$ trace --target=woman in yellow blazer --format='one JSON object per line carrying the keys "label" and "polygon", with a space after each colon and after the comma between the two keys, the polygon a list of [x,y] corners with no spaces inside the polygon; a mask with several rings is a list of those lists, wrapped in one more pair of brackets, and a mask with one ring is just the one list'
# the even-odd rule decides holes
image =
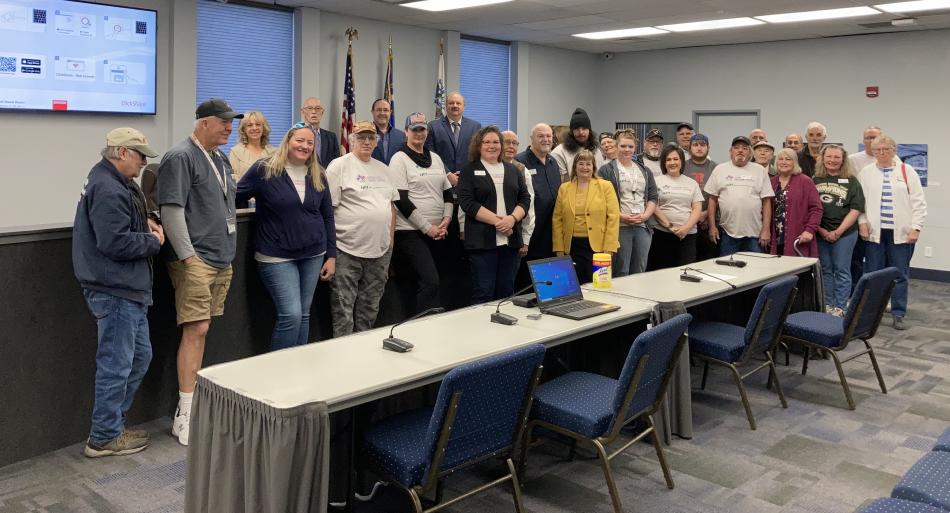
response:
{"label": "woman in yellow blazer", "polygon": [[570,254],[580,283],[592,282],[592,261],[594,253],[615,253],[619,247],[619,226],[620,214],[618,198],[611,182],[594,176],[594,154],[587,150],[580,150],[574,159],[570,175],[572,179],[560,186],[552,219],[553,251],[558,255]]}

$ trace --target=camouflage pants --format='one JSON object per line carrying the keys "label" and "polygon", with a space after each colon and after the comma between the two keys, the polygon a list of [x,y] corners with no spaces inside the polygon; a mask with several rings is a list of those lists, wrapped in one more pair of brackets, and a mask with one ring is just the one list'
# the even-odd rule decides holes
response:
{"label": "camouflage pants", "polygon": [[388,277],[388,270],[392,253],[391,249],[379,258],[361,258],[338,250],[336,265],[336,273],[331,284],[331,310],[334,338],[373,328],[378,313],[380,301],[384,292]]}

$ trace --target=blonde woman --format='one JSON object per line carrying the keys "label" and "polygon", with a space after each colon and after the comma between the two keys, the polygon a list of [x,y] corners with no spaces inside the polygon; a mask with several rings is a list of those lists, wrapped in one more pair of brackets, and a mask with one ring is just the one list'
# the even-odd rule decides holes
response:
{"label": "blonde woman", "polygon": [[323,171],[314,154],[314,133],[304,123],[298,123],[287,132],[280,146],[271,157],[254,163],[238,184],[237,201],[257,200],[255,258],[262,281],[272,297],[277,311],[277,322],[272,335],[271,350],[306,344],[309,340],[310,308],[318,279],[329,281],[335,274],[336,254],[335,226],[330,194]]}
{"label": "blonde woman", "polygon": [[857,218],[865,209],[865,200],[861,186],[855,174],[846,150],[839,145],[826,145],[821,149],[815,170],[814,180],[823,208],[821,222],[817,230],[819,257],[821,264],[826,312],[838,316],[843,316],[851,291],[852,282],[851,269],[851,259],[858,236]]}
{"label": "blonde woman", "polygon": [[274,154],[277,148],[269,144],[270,126],[262,112],[250,111],[245,114],[238,127],[239,137],[239,144],[233,146],[228,156],[236,181],[241,179],[244,174],[256,161]]}
{"label": "blonde woman", "polygon": [[580,283],[588,283],[592,281],[592,261],[594,253],[615,253],[619,248],[620,207],[614,187],[610,181],[594,176],[595,156],[590,150],[582,149],[575,155],[570,172],[570,180],[561,185],[559,189],[552,220],[553,250],[558,255],[570,254],[575,264],[575,268]]}

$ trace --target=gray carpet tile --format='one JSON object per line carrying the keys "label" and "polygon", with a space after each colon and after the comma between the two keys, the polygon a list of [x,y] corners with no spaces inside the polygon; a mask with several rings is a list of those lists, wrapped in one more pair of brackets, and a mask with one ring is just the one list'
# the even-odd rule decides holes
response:
{"label": "gray carpet tile", "polygon": [[[881,393],[867,357],[861,357],[844,365],[858,409],[850,412],[830,360],[811,360],[807,376],[801,376],[801,356],[791,355],[791,366],[779,365],[779,373],[790,407],[782,409],[775,393],[765,387],[765,372],[747,380],[747,388],[759,429],[749,430],[736,387],[724,369],[712,368],[706,389],[693,391],[694,439],[677,439],[666,449],[676,487],[668,491],[651,444],[637,444],[613,460],[612,466],[626,511],[642,513],[838,513],[854,511],[874,498],[886,495],[905,471],[926,452],[950,422],[950,306],[944,299],[950,292],[950,285],[912,280],[910,310],[906,318],[912,329],[899,333],[884,323],[873,343],[885,375],[888,394]],[[80,444],[0,469],[0,512],[176,513],[182,511],[186,450],[169,436],[170,420],[164,419],[143,426],[152,434],[152,446],[133,456],[92,460],[82,457]],[[568,462],[566,446],[551,441],[531,450],[524,487],[526,510],[539,513],[604,513],[612,511],[603,472],[591,452],[580,447],[575,458]],[[456,513],[512,511],[510,489],[503,485],[445,510]],[[446,497],[498,476],[502,467],[493,461],[450,477],[446,483]],[[401,493],[390,486],[359,511],[405,511]],[[699,384],[701,366],[693,368],[693,384]],[[860,342],[844,353],[861,350]]]}

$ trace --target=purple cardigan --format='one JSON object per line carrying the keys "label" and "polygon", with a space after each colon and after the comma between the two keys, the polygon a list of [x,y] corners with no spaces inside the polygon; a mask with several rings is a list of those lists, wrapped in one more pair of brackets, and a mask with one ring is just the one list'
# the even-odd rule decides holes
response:
{"label": "purple cardigan", "polygon": [[[780,254],[790,256],[796,256],[793,245],[800,234],[806,231],[813,235],[812,241],[807,244],[799,244],[799,251],[806,257],[818,257],[816,232],[820,224],[823,212],[823,208],[814,182],[807,176],[803,174],[796,174],[791,176],[787,186],[785,226],[785,244]],[[777,239],[774,210],[777,200],[773,200],[773,212],[772,233],[770,247],[770,254],[779,254],[776,247]],[[775,176],[770,179],[774,191],[779,187],[779,177]]]}

